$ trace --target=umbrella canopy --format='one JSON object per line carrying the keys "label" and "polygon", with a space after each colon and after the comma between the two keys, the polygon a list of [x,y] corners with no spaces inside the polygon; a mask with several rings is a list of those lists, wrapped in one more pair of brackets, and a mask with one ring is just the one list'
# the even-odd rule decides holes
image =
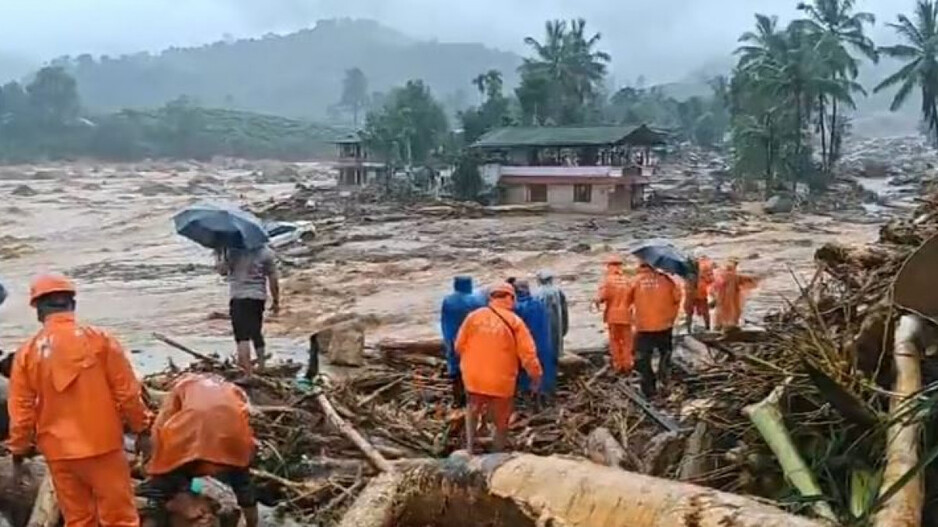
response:
{"label": "umbrella canopy", "polygon": [[0,304],[4,303],[8,295],[6,288],[4,287],[2,283],[0,283]]}
{"label": "umbrella canopy", "polygon": [[670,242],[666,240],[650,240],[642,243],[632,250],[632,254],[656,269],[685,278],[695,274],[694,265],[691,259]]}
{"label": "umbrella canopy", "polygon": [[252,214],[231,205],[208,203],[198,203],[176,214],[173,219],[177,233],[203,246],[214,249],[245,249],[250,250],[262,247],[268,242],[269,238],[261,220]]}

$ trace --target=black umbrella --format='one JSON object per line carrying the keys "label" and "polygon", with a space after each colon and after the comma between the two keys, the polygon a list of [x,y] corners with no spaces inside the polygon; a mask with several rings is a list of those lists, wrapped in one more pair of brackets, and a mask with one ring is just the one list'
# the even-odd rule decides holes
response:
{"label": "black umbrella", "polygon": [[685,278],[694,274],[695,270],[692,260],[670,242],[666,240],[649,240],[641,244],[632,250],[632,254],[646,263],[659,270]]}
{"label": "black umbrella", "polygon": [[208,248],[217,249],[257,249],[268,243],[269,237],[261,221],[255,216],[234,206],[209,203],[198,203],[176,214],[173,219],[177,233]]}

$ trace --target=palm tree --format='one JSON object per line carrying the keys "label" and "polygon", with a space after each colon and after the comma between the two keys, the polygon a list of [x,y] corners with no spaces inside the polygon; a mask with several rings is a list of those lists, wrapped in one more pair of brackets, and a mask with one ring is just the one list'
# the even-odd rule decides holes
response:
{"label": "palm tree", "polygon": [[[586,22],[582,19],[571,20],[569,25],[564,21],[559,20],[549,21],[545,24],[545,39],[541,42],[531,37],[525,38],[525,43],[531,47],[534,52],[534,57],[526,59],[521,67],[522,83],[529,82],[535,84],[547,81],[551,88],[549,97],[557,101],[541,101],[542,105],[554,107],[559,114],[550,116],[559,122],[575,120],[577,115],[581,114],[584,105],[595,98],[597,90],[607,72],[607,64],[611,59],[607,53],[596,49],[602,36],[598,33],[588,37],[586,33]],[[530,92],[543,93],[543,90],[526,90]]]}
{"label": "palm tree", "polygon": [[[814,111],[814,102],[820,100],[835,100],[848,106],[854,106],[851,92],[859,88],[858,84],[841,76],[831,76],[830,57],[837,54],[831,38],[818,38],[805,24],[794,23],[784,30],[778,30],[776,18],[756,14],[756,29],[740,37],[741,46],[735,51],[740,57],[736,75],[745,75],[746,82],[737,86],[746,91],[746,107],[735,111],[762,119],[762,137],[769,137],[776,144],[766,145],[774,154],[766,156],[767,180],[775,177],[768,173],[780,168],[795,181],[810,172],[809,140],[806,132]],[[828,150],[825,140],[823,147],[826,159]]]}
{"label": "palm tree", "polygon": [[[851,55],[847,48],[853,48],[873,62],[878,62],[879,56],[875,44],[865,33],[865,26],[875,24],[875,17],[869,12],[854,12],[855,0],[814,0],[813,4],[800,3],[797,8],[807,14],[807,18],[796,22],[803,25],[805,30],[820,40],[819,47],[824,51],[823,58],[831,78],[843,80],[848,90],[866,94],[858,84],[850,84],[858,77],[859,61]],[[838,154],[839,136],[842,128],[838,121],[838,98],[829,99],[823,93],[818,95],[818,124],[822,145],[822,160],[825,171],[829,173]],[[830,114],[828,119],[827,112],[828,102],[830,106]],[[853,106],[852,99],[847,105]]]}
{"label": "palm tree", "polygon": [[934,135],[933,140],[938,144],[938,10],[933,0],[919,0],[916,6],[914,23],[904,15],[898,15],[898,23],[889,24],[906,43],[881,48],[880,52],[890,57],[907,62],[901,69],[881,82],[873,91],[878,92],[892,86],[899,86],[891,105],[891,111],[898,110],[907,100],[912,91],[916,86],[920,89],[922,101],[922,117],[930,133]]}

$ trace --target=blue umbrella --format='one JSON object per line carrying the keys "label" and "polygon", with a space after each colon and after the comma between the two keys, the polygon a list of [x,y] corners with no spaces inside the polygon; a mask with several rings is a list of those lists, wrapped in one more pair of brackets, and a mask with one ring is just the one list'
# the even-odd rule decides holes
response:
{"label": "blue umbrella", "polygon": [[659,270],[685,278],[691,276],[694,272],[694,267],[690,258],[683,253],[669,241],[665,240],[649,240],[641,244],[632,250],[632,254],[653,267]]}
{"label": "blue umbrella", "polygon": [[257,249],[267,244],[269,237],[260,220],[252,214],[231,205],[222,205],[211,203],[198,203],[176,214],[173,219],[177,233],[199,244],[212,249]]}

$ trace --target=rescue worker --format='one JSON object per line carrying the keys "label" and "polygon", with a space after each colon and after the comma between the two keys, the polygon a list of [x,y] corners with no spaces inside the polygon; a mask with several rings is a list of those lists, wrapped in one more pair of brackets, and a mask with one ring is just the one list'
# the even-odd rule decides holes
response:
{"label": "rescue worker", "polygon": [[[637,356],[636,365],[641,376],[642,392],[649,397],[656,395],[658,380],[665,384],[669,378],[672,349],[673,327],[681,306],[681,291],[677,284],[667,275],[654,269],[643,261],[639,267],[637,275],[633,278],[626,291],[625,302],[627,309],[632,310],[632,322],[635,333],[635,345]],[[659,354],[658,371],[657,378],[652,366],[652,359],[656,349]]]}
{"label": "rescue worker", "polygon": [[534,340],[523,322],[513,311],[515,300],[514,288],[506,283],[497,285],[490,290],[490,301],[486,308],[476,310],[469,315],[460,330],[455,345],[456,351],[460,358],[460,367],[464,385],[468,394],[469,410],[466,414],[467,448],[471,454],[475,447],[474,437],[477,419],[488,414],[495,427],[493,450],[502,451],[506,447],[509,423],[511,418],[519,365],[530,375],[532,388],[537,389],[542,377],[542,370],[537,358]]}
{"label": "rescue worker", "polygon": [[631,324],[631,313],[626,301],[630,281],[623,271],[623,259],[616,254],[606,259],[606,269],[605,276],[594,301],[595,308],[603,310],[603,320],[607,327],[609,338],[609,347],[612,365],[614,371],[627,375],[631,372],[634,366],[633,349],[633,338]]}
{"label": "rescue worker", "polygon": [[703,255],[695,259],[696,274],[686,282],[685,287],[684,308],[687,319],[687,328],[690,333],[693,327],[693,319],[696,314],[703,318],[705,329],[709,331],[711,327],[709,301],[710,289],[714,281],[713,261]]}
{"label": "rescue worker", "polygon": [[247,396],[240,388],[215,375],[201,374],[187,374],[177,381],[164,401],[153,425],[153,453],[147,467],[149,479],[138,492],[154,501],[157,506],[156,524],[166,523],[165,503],[178,493],[189,489],[193,478],[210,476],[228,485],[232,490],[243,513],[247,527],[255,527],[259,524],[256,495],[250,473],[250,466],[255,450],[255,442],[249,419],[249,405]]}
{"label": "rescue worker", "polygon": [[744,307],[745,300],[748,293],[758,285],[758,280],[754,277],[738,274],[738,259],[732,258],[727,263],[717,277],[713,285],[713,293],[715,304],[715,325],[718,330],[731,330],[739,327]]}
{"label": "rescue worker", "polygon": [[150,417],[141,397],[141,387],[123,350],[117,341],[102,330],[78,324],[75,319],[76,288],[65,276],[50,274],[37,277],[30,286],[30,303],[36,310],[43,328],[16,352],[11,376],[9,406],[11,429],[8,444],[16,471],[23,471],[23,460],[33,454],[33,437],[46,460],[66,527],[137,526],[139,522],[131,481],[130,468],[123,450],[123,420],[138,437],[137,450],[145,450]]}
{"label": "rescue worker", "polygon": [[546,307],[549,321],[552,349],[558,360],[563,355],[564,339],[569,329],[568,303],[566,297],[561,288],[555,284],[553,272],[542,270],[537,273],[537,278],[539,286],[535,293],[535,297],[539,299]]}
{"label": "rescue worker", "polygon": [[[537,357],[542,369],[542,378],[537,392],[542,395],[552,395],[556,387],[558,357],[551,341],[550,324],[547,308],[540,300],[532,296],[528,282],[523,280],[518,280],[515,284],[516,295],[515,312],[522,320],[534,339]],[[532,391],[530,379],[525,371],[520,371],[518,387],[522,393]]]}
{"label": "rescue worker", "polygon": [[459,330],[468,315],[473,311],[485,305],[484,299],[478,295],[474,294],[472,278],[467,276],[456,276],[453,283],[454,291],[444,298],[441,308],[441,329],[448,375],[451,381],[453,391],[454,407],[463,408],[467,402],[459,368],[459,359],[454,348],[455,341]]}

